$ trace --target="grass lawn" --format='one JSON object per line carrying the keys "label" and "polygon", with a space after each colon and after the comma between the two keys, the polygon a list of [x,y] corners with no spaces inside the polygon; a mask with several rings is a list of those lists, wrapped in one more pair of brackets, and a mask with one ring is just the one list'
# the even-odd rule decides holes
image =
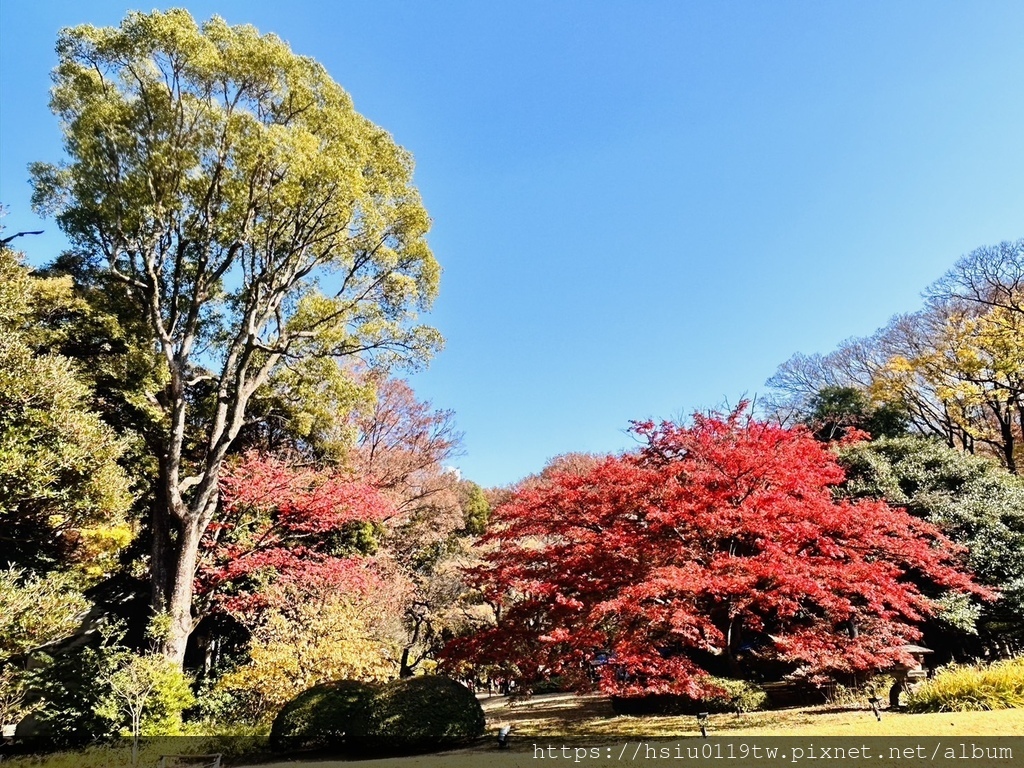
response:
{"label": "grass lawn", "polygon": [[[352,762],[308,759],[266,764],[258,768],[325,768],[344,765],[371,768],[398,766],[402,768],[541,768],[534,746],[568,743],[587,752],[586,758],[558,757],[554,763],[600,768],[631,762],[636,765],[682,764],[681,760],[657,761],[618,759],[619,750],[630,741],[633,745],[657,738],[676,738],[687,744],[703,744],[694,716],[615,716],[607,699],[599,695],[581,696],[555,693],[516,703],[500,696],[482,700],[491,734],[504,725],[512,725],[511,750],[497,751],[493,735],[478,746],[442,754]],[[932,736],[953,737],[986,736],[1016,736],[1024,734],[1024,709],[957,713],[909,714],[883,711],[879,722],[865,704],[862,708],[820,706],[735,715],[711,715],[709,737],[772,736],[810,737],[831,736]],[[894,765],[892,761],[856,761],[857,768]],[[846,767],[854,763],[845,761],[834,764]],[[1014,766],[1023,764],[1015,754]],[[601,757],[593,757],[595,748]]]}
{"label": "grass lawn", "polygon": [[[979,712],[911,714],[882,710],[881,721],[877,721],[865,702],[863,706],[839,707],[821,706],[748,713],[741,715],[711,715],[709,734],[744,736],[764,735],[781,736],[837,736],[1024,735],[1024,708]],[[482,700],[490,724],[496,727],[510,724],[518,737],[577,738],[597,737],[606,740],[624,740],[655,737],[677,737],[700,736],[694,716],[615,716],[606,697],[598,695],[582,696],[555,694],[516,704],[502,697]]]}
{"label": "grass lawn", "polygon": [[[751,763],[736,761],[645,760],[641,750],[639,759],[630,759],[638,744],[659,746],[655,739],[670,739],[664,743],[690,746],[726,743],[732,737],[793,737],[805,745],[820,737],[882,737],[872,743],[876,749],[895,743],[896,737],[940,737],[961,742],[965,736],[1024,736],[1024,709],[953,713],[908,714],[883,710],[879,722],[867,706],[818,706],[734,715],[711,715],[707,742],[701,738],[694,716],[615,716],[607,698],[597,695],[552,694],[518,702],[497,696],[480,700],[488,717],[488,736],[473,746],[445,753],[385,759],[352,761],[308,755],[279,758],[268,756],[248,762],[236,760],[226,764],[259,768],[325,768],[347,766],[351,768],[478,768],[542,768],[551,762],[537,762],[549,745],[573,750],[569,755],[551,756],[560,764],[594,768],[604,768],[625,763],[642,766],[691,764],[695,768],[740,768]],[[66,753],[39,758],[22,758],[2,763],[16,768],[113,768],[128,765],[128,753],[93,749],[78,753]],[[877,766],[924,766],[925,762],[861,760],[832,762],[836,768],[873,768]],[[500,751],[495,747],[497,729],[506,725],[512,726],[511,749]],[[1024,768],[1024,745],[1015,743],[1014,761],[990,764],[999,768]],[[138,768],[158,768],[159,748],[154,745],[143,753]],[[947,768],[954,763],[929,763],[930,768]],[[963,766],[978,764],[973,761],[959,761]],[[781,761],[775,765],[791,765],[791,761]]]}

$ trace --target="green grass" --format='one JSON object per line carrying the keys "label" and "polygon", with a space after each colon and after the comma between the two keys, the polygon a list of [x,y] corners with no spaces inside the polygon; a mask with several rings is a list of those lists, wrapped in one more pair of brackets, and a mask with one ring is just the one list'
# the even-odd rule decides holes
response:
{"label": "green grass", "polygon": [[[163,737],[141,740],[138,757],[138,768],[157,768],[163,755],[220,753],[223,757],[225,767],[256,759],[266,760],[272,753],[267,749],[267,736],[251,734],[252,728],[231,728],[231,732],[217,736]],[[5,757],[0,763],[5,768],[129,768],[133,765],[130,744],[122,743],[114,745],[95,745],[78,750],[40,755]],[[195,766],[196,762],[186,759],[180,766],[187,768],[190,762]]]}
{"label": "green grass", "polygon": [[[424,755],[397,759],[360,761],[357,768],[479,768],[538,768],[540,764],[533,754],[533,744],[543,745],[564,742],[588,751],[598,748],[602,758],[576,761],[571,757],[557,763],[588,768],[610,768],[623,766],[615,754],[606,758],[606,749],[670,736],[700,741],[694,717],[617,717],[610,713],[608,702],[597,696],[581,697],[558,695],[541,697],[509,707],[505,698],[485,702],[492,737],[472,748],[435,755]],[[1024,734],[1024,710],[919,714],[881,712],[882,720],[877,722],[869,708],[855,709],[822,706],[752,714],[712,716],[709,736],[786,736],[801,737],[840,736],[1002,736]],[[328,760],[288,761],[263,765],[256,768],[352,768],[352,763]],[[501,753],[494,747],[493,736],[500,724],[513,724],[513,748]],[[892,760],[872,759],[856,763],[861,768],[892,768]],[[656,763],[639,761],[634,765],[652,765]]]}
{"label": "green grass", "polygon": [[[531,745],[566,742],[592,749],[662,738],[692,739],[700,736],[694,716],[615,716],[607,698],[597,695],[553,694],[518,702],[497,696],[481,701],[488,717],[488,736],[472,747],[441,754],[353,762],[310,756],[277,760],[233,758],[227,765],[267,768],[327,768],[331,766],[369,768],[396,766],[403,768],[475,768],[481,764],[493,768],[537,768]],[[940,712],[920,714],[883,710],[878,722],[865,702],[861,703],[710,716],[709,736],[790,736],[802,737],[839,736],[1010,736],[1024,733],[1024,708],[983,711]],[[49,756],[43,760],[21,759],[3,763],[4,768],[29,768],[34,765],[49,768],[113,768],[127,763],[110,761],[111,753],[97,748],[84,752]],[[493,740],[501,725],[512,725],[513,750],[497,752]],[[144,754],[139,768],[156,768],[156,754]],[[587,760],[585,768],[600,768],[617,762]]]}
{"label": "green grass", "polygon": [[[709,733],[742,736],[764,735],[779,736],[835,735],[839,736],[1016,735],[1024,733],[1024,709],[1012,709],[995,712],[970,712],[915,714],[882,710],[881,721],[876,720],[865,697],[862,703],[839,706],[822,706],[753,712],[740,715],[729,714],[711,715]],[[506,723],[522,738],[565,738],[601,741],[667,737],[691,737],[700,735],[694,716],[615,716],[607,699],[598,695],[582,696],[562,695],[540,697],[515,705],[497,696],[483,703],[492,730]]]}

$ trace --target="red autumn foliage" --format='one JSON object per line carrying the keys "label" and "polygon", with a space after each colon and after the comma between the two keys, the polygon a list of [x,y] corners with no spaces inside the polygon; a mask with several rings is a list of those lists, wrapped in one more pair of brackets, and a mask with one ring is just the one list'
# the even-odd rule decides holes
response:
{"label": "red autumn foliage", "polygon": [[709,668],[736,672],[756,663],[808,676],[884,668],[902,656],[898,647],[921,636],[914,624],[937,611],[933,600],[943,589],[985,595],[958,567],[960,550],[932,526],[880,501],[836,501],[829,490],[845,478],[833,455],[803,429],[792,430],[748,418],[743,405],[729,416],[695,416],[692,425],[637,423],[633,429],[648,445],[633,454],[607,458],[588,471],[555,473],[544,483],[523,487],[495,513],[483,541],[485,563],[471,574],[474,585],[495,609],[497,625],[451,643],[445,652],[446,665],[497,667],[527,683],[560,674],[584,690],[598,678],[603,689],[621,696],[674,693],[697,697],[715,689],[704,682]]}
{"label": "red autumn foliage", "polygon": [[270,593],[264,588],[271,582],[279,586],[306,584],[364,596],[381,587],[381,579],[371,558],[344,552],[337,539],[349,523],[382,521],[394,515],[393,505],[374,486],[330,472],[295,466],[274,457],[249,452],[221,475],[221,517],[209,526],[201,548],[201,559],[196,591],[209,604],[231,612],[247,612],[261,607]]}

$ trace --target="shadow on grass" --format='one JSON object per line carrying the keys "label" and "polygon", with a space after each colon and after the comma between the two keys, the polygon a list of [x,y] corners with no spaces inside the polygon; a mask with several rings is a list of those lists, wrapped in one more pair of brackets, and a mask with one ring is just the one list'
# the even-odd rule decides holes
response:
{"label": "shadow on grass", "polygon": [[[501,726],[511,726],[513,739],[570,739],[581,744],[605,742],[609,739],[679,738],[700,737],[699,723],[694,715],[618,715],[613,711],[609,697],[598,694],[579,695],[567,694],[551,694],[516,700],[503,697],[494,697],[481,700],[491,730],[495,733]],[[708,730],[717,733],[756,729],[770,731],[810,725],[838,716],[861,716],[874,719],[869,707],[852,704],[834,704],[760,711],[738,714],[712,714]]]}

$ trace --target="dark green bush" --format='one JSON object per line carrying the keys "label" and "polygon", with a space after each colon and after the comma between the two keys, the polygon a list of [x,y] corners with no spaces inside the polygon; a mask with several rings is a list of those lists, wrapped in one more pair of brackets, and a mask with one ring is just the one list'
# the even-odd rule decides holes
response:
{"label": "dark green bush", "polygon": [[270,745],[274,750],[287,751],[313,749],[341,750],[352,745],[352,737],[362,737],[369,731],[371,706],[381,686],[352,680],[340,680],[318,685],[303,692],[283,707],[274,720],[270,736]]}
{"label": "dark green bush", "polygon": [[110,721],[96,714],[95,709],[100,700],[110,691],[109,683],[103,682],[111,669],[111,653],[108,647],[77,646],[53,657],[41,653],[35,658],[36,668],[29,673],[30,686],[41,702],[40,708],[18,725],[18,739],[37,749],[48,750],[78,747],[108,737],[113,730]]}
{"label": "dark green bush", "polygon": [[380,688],[373,698],[370,715],[371,723],[367,732],[357,740],[353,734],[352,746],[357,750],[366,753],[403,753],[453,747],[467,742],[483,734],[485,729],[484,713],[475,695],[464,686],[448,678],[430,675],[395,680]]}
{"label": "dark green bush", "polygon": [[767,708],[767,697],[764,691],[757,685],[738,679],[712,677],[707,681],[722,689],[724,693],[703,698],[692,698],[687,696],[668,694],[657,694],[635,697],[614,697],[612,701],[613,710],[618,714],[627,715],[666,715],[697,714],[701,712],[716,713],[735,712],[737,705],[741,711],[753,711]]}
{"label": "dark green bush", "polygon": [[377,685],[345,680],[318,685],[302,693],[286,705],[275,719],[271,730],[270,745],[275,750],[327,749],[359,754],[398,754],[457,746],[483,734],[485,727],[484,715],[476,696],[465,687],[448,678],[436,676],[423,676],[396,680],[384,685]]}
{"label": "dark green bush", "polygon": [[537,695],[559,693],[569,690],[569,685],[564,678],[556,676],[533,684],[530,689],[530,694]]}

